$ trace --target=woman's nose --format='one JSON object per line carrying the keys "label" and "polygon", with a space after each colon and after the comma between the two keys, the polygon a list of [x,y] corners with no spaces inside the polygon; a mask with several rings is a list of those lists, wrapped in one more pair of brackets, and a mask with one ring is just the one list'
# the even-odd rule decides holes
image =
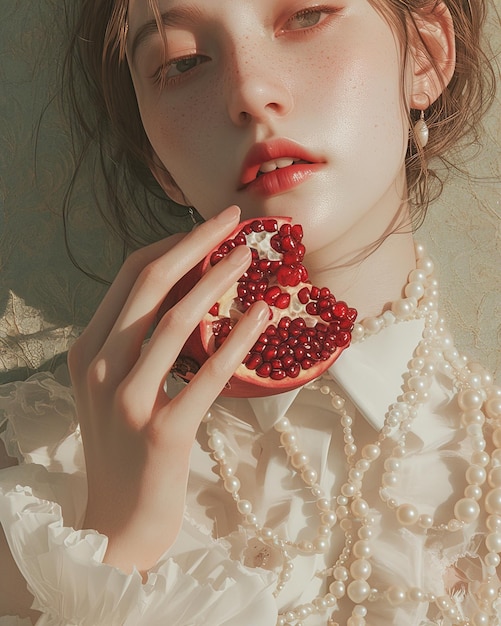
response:
{"label": "woman's nose", "polygon": [[293,97],[284,73],[280,68],[280,64],[272,61],[269,55],[267,59],[264,51],[244,54],[241,50],[233,55],[232,63],[227,72],[226,79],[227,98],[229,115],[234,124],[242,126],[254,122],[264,122],[276,117],[282,117],[288,114],[293,108]]}

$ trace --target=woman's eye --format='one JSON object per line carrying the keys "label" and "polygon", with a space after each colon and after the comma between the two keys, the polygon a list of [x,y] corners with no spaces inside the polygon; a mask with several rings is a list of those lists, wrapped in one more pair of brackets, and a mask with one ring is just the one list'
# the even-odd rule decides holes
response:
{"label": "woman's eye", "polygon": [[287,22],[285,28],[288,30],[295,30],[304,29],[312,27],[316,25],[320,22],[322,15],[322,11],[318,10],[306,10],[298,13],[291,17]]}
{"label": "woman's eye", "polygon": [[190,56],[174,59],[161,67],[155,75],[155,81],[162,82],[177,78],[187,73],[200,65],[208,59],[201,55],[190,55]]}

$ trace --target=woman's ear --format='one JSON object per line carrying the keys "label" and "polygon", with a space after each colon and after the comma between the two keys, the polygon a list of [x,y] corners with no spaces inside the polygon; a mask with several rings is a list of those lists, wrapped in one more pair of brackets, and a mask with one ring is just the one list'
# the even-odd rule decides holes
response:
{"label": "woman's ear", "polygon": [[439,97],[452,78],[454,72],[456,59],[455,50],[455,35],[452,17],[446,5],[441,1],[432,0],[422,8],[412,13],[412,21],[410,25],[410,42],[413,67],[412,88],[410,98],[410,107],[424,111]]}
{"label": "woman's ear", "polygon": [[150,169],[153,175],[168,197],[175,202],[182,205],[190,206],[190,202],[185,197],[183,193],[167,170],[161,162],[156,153],[152,150],[152,156],[150,164]]}

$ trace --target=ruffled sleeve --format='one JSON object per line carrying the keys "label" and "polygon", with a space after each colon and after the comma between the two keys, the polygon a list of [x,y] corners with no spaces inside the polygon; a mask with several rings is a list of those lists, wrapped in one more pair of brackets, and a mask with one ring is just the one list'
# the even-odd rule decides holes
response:
{"label": "ruffled sleeve", "polygon": [[[127,574],[102,562],[106,551],[107,538],[93,530],[79,530],[84,513],[86,498],[86,482],[78,430],[75,425],[71,394],[49,376],[44,375],[21,385],[7,385],[0,407],[8,424],[3,434],[10,452],[15,451],[23,464],[0,471],[0,519],[13,557],[35,599],[32,608],[42,612],[36,626],[119,626],[155,626],[168,622],[169,626],[192,626],[205,625],[274,626],[278,617],[274,596],[275,576],[263,570],[249,569],[230,557],[230,547],[223,541],[215,541],[209,534],[186,519],[177,544],[190,547],[164,556],[150,572],[145,583],[138,571]],[[0,621],[1,626],[24,626],[24,621],[13,616]]]}

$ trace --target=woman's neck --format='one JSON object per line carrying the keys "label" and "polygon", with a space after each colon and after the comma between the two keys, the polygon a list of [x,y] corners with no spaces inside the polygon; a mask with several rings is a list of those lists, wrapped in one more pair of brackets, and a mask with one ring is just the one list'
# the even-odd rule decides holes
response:
{"label": "woman's neck", "polygon": [[393,301],[403,297],[403,291],[410,273],[416,266],[414,239],[409,227],[399,232],[394,232],[382,238],[380,243],[366,243],[364,247],[358,246],[350,252],[344,251],[338,263],[328,266],[317,263],[319,259],[306,259],[311,281],[318,286],[327,286],[338,300],[343,300],[358,310],[358,320],[371,316],[377,316],[390,307]]}

